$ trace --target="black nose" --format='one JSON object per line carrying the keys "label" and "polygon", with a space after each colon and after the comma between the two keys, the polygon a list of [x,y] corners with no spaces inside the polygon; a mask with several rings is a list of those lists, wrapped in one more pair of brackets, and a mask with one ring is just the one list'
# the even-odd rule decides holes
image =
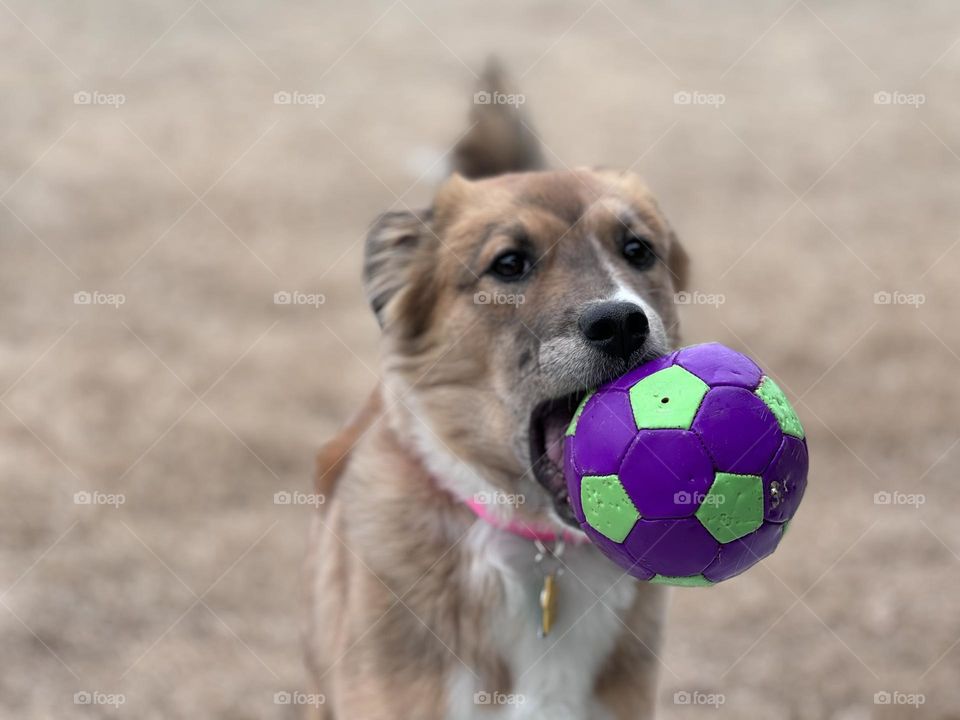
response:
{"label": "black nose", "polygon": [[629,361],[631,355],[643,345],[649,333],[649,325],[647,317],[641,307],[633,303],[618,301],[609,301],[590,305],[581,315],[578,322],[584,336],[592,346],[609,355]]}

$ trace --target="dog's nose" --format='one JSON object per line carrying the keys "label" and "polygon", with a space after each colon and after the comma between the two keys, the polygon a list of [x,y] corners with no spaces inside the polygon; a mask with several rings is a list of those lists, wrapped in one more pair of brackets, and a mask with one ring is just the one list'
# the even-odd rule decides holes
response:
{"label": "dog's nose", "polygon": [[619,301],[610,301],[590,305],[580,316],[578,323],[582,333],[592,346],[609,355],[629,361],[631,355],[643,345],[649,333],[649,322],[642,308],[634,303]]}

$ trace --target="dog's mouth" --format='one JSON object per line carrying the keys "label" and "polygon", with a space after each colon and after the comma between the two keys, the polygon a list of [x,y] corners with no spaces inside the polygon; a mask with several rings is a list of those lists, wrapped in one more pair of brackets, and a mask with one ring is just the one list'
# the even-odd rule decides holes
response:
{"label": "dog's mouth", "polygon": [[586,391],[580,391],[561,397],[545,401],[536,406],[531,415],[529,436],[532,467],[537,481],[550,494],[556,514],[565,522],[577,528],[578,526],[570,501],[565,476],[563,470],[565,433],[578,407],[586,395]]}

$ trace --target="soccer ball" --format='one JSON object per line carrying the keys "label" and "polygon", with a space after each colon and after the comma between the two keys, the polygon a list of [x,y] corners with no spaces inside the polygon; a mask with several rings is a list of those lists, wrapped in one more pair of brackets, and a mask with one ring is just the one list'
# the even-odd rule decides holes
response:
{"label": "soccer ball", "polygon": [[687,586],[710,585],[740,574],[775,550],[803,495],[809,464],[804,430],[780,387],[749,358],[716,342],[688,347],[643,365],[597,389],[583,400],[569,425],[564,444],[564,469],[573,510],[583,530],[602,552],[635,577],[657,583]]}

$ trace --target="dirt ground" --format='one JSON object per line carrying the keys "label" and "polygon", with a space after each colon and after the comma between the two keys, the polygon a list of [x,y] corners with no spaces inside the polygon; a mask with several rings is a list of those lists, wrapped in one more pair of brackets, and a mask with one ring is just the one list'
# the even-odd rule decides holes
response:
{"label": "dirt ground", "polygon": [[[359,289],[360,242],[371,217],[390,206],[427,204],[444,154],[464,128],[475,77],[489,53],[498,53],[517,77],[551,164],[633,166],[647,177],[694,259],[694,302],[682,309],[686,341],[718,340],[753,354],[785,386],[808,430],[813,469],[807,498],[781,549],[762,566],[722,587],[674,591],[662,677],[662,718],[796,719],[960,718],[960,477],[960,324],[960,104],[960,10],[954,2],[591,2],[266,2],[210,0],[75,3],[4,0],[0,2],[0,243],[0,478],[4,501],[0,507],[0,717],[295,718],[302,709],[274,696],[306,687],[298,635],[298,573],[309,506],[274,503],[274,493],[308,491],[314,449],[354,408],[375,380],[377,330]],[[323,295],[323,304],[276,304],[278,291]]]}

